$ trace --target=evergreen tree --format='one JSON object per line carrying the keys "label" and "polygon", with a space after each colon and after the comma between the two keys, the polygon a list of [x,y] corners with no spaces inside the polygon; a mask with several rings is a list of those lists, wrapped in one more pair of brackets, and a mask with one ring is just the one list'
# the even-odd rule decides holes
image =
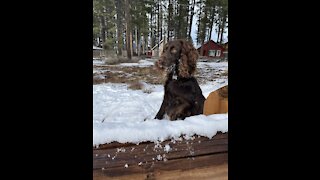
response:
{"label": "evergreen tree", "polygon": [[115,0],[116,15],[117,33],[117,54],[118,56],[122,56],[123,42],[123,27],[124,19],[123,4],[124,4],[123,0]]}
{"label": "evergreen tree", "polygon": [[131,18],[130,9],[131,5],[129,1],[130,0],[125,0],[125,14],[126,30],[126,47],[127,53],[127,57],[130,61],[132,58],[132,33],[131,28],[132,30],[131,23]]}

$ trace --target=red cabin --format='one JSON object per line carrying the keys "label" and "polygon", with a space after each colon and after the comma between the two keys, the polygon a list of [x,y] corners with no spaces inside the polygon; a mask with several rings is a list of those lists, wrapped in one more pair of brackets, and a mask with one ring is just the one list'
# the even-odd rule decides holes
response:
{"label": "red cabin", "polygon": [[222,46],[218,44],[212,40],[209,41],[204,44],[203,45],[203,52],[201,55],[201,46],[197,49],[199,53],[200,56],[214,57],[219,58],[224,58],[224,54],[225,48]]}

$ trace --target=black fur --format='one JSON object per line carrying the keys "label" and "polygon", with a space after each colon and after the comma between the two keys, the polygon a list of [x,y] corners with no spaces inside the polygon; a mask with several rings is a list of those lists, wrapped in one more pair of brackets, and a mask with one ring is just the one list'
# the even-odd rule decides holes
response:
{"label": "black fur", "polygon": [[165,83],[164,88],[165,92],[163,101],[161,106],[155,118],[158,119],[163,119],[165,112],[169,116],[170,120],[184,119],[189,116],[198,115],[203,113],[203,107],[205,99],[199,86],[197,81],[194,77],[186,78],[179,77],[176,79],[172,79],[173,73],[171,73]]}

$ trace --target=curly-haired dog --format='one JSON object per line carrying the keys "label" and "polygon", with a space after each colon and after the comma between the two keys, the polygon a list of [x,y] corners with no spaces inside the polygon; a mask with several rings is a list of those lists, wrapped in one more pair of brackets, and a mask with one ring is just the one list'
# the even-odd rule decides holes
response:
{"label": "curly-haired dog", "polygon": [[211,92],[208,96],[204,103],[204,107],[203,112],[204,115],[219,114],[224,113],[228,113],[228,85],[226,85],[216,90]]}
{"label": "curly-haired dog", "polygon": [[167,114],[170,120],[184,119],[190,116],[201,114],[203,113],[203,109],[205,98],[203,95],[198,83],[196,79],[193,75],[196,69],[196,63],[198,58],[198,54],[196,50],[190,42],[183,40],[175,40],[167,43],[164,47],[162,54],[159,59],[155,63],[155,67],[159,70],[163,71],[166,76],[166,80],[164,86],[164,98],[160,108],[155,118],[158,119],[163,119],[164,115]]}

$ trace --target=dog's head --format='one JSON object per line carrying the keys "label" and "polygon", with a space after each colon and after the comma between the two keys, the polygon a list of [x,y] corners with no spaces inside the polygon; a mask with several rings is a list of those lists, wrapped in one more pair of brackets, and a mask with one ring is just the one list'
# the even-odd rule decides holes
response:
{"label": "dog's head", "polygon": [[[160,57],[155,63],[156,68],[160,70],[165,72],[167,74],[171,73],[176,69],[178,70],[177,74],[181,77],[187,77],[185,78],[192,76],[195,71],[196,67],[196,62],[198,58],[198,54],[196,50],[193,46],[192,43],[185,40],[174,40],[169,42],[164,46],[163,51]],[[175,67],[178,66],[177,68]]]}

